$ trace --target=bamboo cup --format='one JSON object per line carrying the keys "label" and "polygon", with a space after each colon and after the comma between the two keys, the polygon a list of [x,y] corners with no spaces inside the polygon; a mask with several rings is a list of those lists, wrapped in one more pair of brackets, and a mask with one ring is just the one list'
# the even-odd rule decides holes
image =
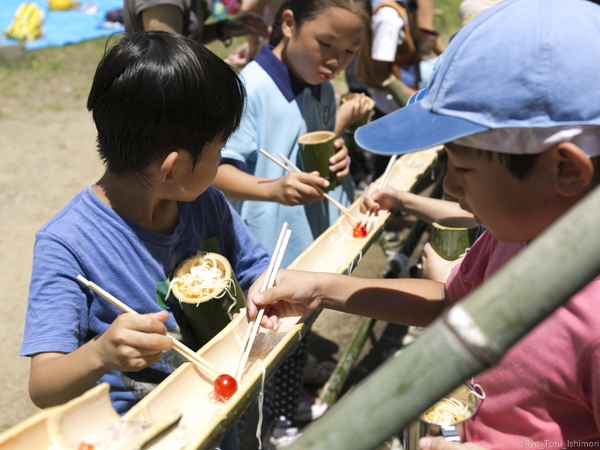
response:
{"label": "bamboo cup", "polygon": [[461,442],[463,437],[461,431],[456,426],[468,420],[476,414],[480,404],[480,400],[471,387],[465,383],[460,386],[445,397],[449,399],[454,399],[465,405],[467,411],[464,419],[450,423],[438,423],[428,420],[424,417],[426,413],[420,415],[420,420],[427,425],[427,430],[425,434],[432,435],[442,435],[447,441],[456,442]]}
{"label": "bamboo cup", "polygon": [[479,226],[473,219],[466,217],[451,217],[436,220],[432,223],[431,244],[436,253],[445,259],[450,261],[458,259],[475,242],[479,230]]}
{"label": "bamboo cup", "polygon": [[[181,292],[175,283],[172,288],[172,294],[180,302],[184,316],[189,324],[192,331],[202,346],[229,324],[231,320],[230,315],[239,312],[241,307],[245,307],[246,301],[242,290],[233,272],[229,261],[222,255],[215,253],[202,253],[182,262],[176,271],[174,277],[180,277],[189,272],[192,265],[200,259],[209,256],[215,260],[218,268],[223,274],[223,279],[231,279],[227,285],[217,290],[210,295],[206,295],[202,297],[187,297]],[[225,287],[229,288],[229,293],[225,291]]]}
{"label": "bamboo cup", "polygon": [[391,94],[393,98],[400,107],[404,107],[408,101],[409,97],[402,89],[400,85],[399,80],[393,75],[392,75],[382,83],[382,86]]}
{"label": "bamboo cup", "polygon": [[336,152],[334,145],[335,137],[335,133],[328,131],[317,131],[308,133],[303,135],[298,138],[300,160],[303,171],[308,172],[318,171],[320,176],[328,180],[330,184],[328,188],[321,188],[327,192],[333,189],[337,186],[337,178],[335,173],[329,171],[329,160]]}

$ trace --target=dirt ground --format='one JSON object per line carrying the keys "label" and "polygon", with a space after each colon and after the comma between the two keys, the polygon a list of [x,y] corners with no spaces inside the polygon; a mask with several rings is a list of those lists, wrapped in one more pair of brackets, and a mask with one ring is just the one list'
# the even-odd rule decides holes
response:
{"label": "dirt ground", "polygon": [[[103,169],[95,150],[95,127],[84,105],[94,70],[105,46],[101,40],[79,45],[39,52],[31,52],[17,68],[0,68],[0,233],[0,271],[5,277],[5,285],[10,290],[5,296],[4,312],[0,317],[0,341],[4,346],[0,362],[0,433],[37,412],[28,395],[29,359],[18,357],[25,315],[35,232],[80,190],[98,179]],[[321,359],[337,360],[360,318],[325,311],[315,324],[313,346]],[[404,329],[377,322],[361,356],[361,363],[350,379],[352,384],[365,376],[398,346]],[[385,258],[382,247],[375,245],[365,256],[355,272],[356,276],[379,276],[384,272]],[[336,84],[337,92],[345,92],[343,79]]]}
{"label": "dirt ground", "polygon": [[[76,58],[76,52],[70,49],[62,57],[35,56],[31,55],[21,68],[0,68],[0,212],[0,271],[5,274],[6,285],[11,286],[0,322],[0,339],[4,346],[1,359],[0,430],[4,430],[36,412],[37,408],[29,400],[28,389],[29,359],[18,356],[23,329],[35,233],[43,224],[85,186],[94,182],[102,172],[102,166],[95,152],[95,127],[85,108],[84,87],[90,83],[91,74],[80,69],[79,65],[85,59],[98,59],[98,50],[87,45],[83,50],[85,58]],[[60,63],[63,57],[71,60],[65,71]]]}

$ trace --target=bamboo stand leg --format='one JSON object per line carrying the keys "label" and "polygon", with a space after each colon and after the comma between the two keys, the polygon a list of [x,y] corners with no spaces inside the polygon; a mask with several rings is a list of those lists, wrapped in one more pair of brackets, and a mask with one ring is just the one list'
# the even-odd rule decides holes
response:
{"label": "bamboo stand leg", "polygon": [[319,399],[321,402],[329,407],[337,400],[346,381],[363,347],[367,337],[375,322],[374,319],[363,317],[360,323],[339,361],[334,371],[329,379],[322,389]]}

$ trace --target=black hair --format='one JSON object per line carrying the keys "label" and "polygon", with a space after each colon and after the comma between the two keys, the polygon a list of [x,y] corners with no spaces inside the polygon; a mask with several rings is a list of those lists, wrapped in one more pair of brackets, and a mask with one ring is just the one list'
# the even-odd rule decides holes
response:
{"label": "black hair", "polygon": [[305,23],[316,19],[325,8],[335,7],[347,10],[357,14],[363,19],[366,27],[370,27],[371,13],[370,0],[286,0],[277,11],[272,27],[272,31],[269,44],[275,46],[280,42],[283,37],[282,30],[282,15],[284,11],[289,9],[293,12],[294,22],[298,30]]}
{"label": "black hair", "polygon": [[276,12],[274,20],[272,24],[272,31],[269,40],[269,45],[276,47],[283,38],[282,28],[283,22],[282,16],[284,11],[290,8],[290,0],[286,0],[281,4],[280,8]]}
{"label": "black hair", "polygon": [[537,154],[509,154],[497,152],[478,150],[479,155],[485,154],[489,160],[493,160],[497,156],[499,160],[513,176],[520,180],[524,180],[532,171],[541,153]]}
{"label": "black hair", "polygon": [[97,141],[98,151],[108,170],[114,175],[121,176],[143,173],[150,165],[174,151],[184,151],[190,154],[195,165],[204,147],[211,142],[226,141],[239,125],[243,113],[246,94],[243,84],[233,69],[218,57],[200,44],[184,36],[157,31],[127,34],[107,51],[97,67],[86,107],[92,112],[98,133]]}

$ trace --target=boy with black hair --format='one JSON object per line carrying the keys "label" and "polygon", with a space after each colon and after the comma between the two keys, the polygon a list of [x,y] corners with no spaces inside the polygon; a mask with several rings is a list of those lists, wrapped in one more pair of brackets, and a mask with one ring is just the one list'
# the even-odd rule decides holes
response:
{"label": "boy with black hair", "polygon": [[[446,143],[449,167],[443,188],[487,228],[445,283],[419,279],[365,279],[336,275],[280,270],[274,287],[259,293],[255,285],[249,290],[248,315],[254,317],[257,307],[265,307],[262,326],[277,329],[277,317],[302,315],[323,307],[399,323],[425,326],[486,281],[589,192],[600,184],[600,88],[593,80],[599,72],[600,48],[589,43],[600,41],[600,7],[584,0],[508,0],[479,14],[460,30],[451,42],[427,91],[420,100],[357,130],[356,140],[363,148],[384,154],[407,153]],[[465,444],[447,442],[442,438],[421,438],[420,449],[439,450],[484,448],[502,450],[526,447],[598,447],[600,443],[600,317],[598,310],[600,277],[594,279],[512,347],[495,366],[475,378],[487,395],[476,415],[464,424]]]}
{"label": "boy with black hair", "polygon": [[[268,265],[269,255],[231,208],[221,193],[210,186],[217,171],[222,146],[239,124],[245,101],[245,91],[239,78],[229,66],[201,45],[185,37],[162,32],[147,32],[125,36],[107,52],[97,68],[88,100],[98,132],[98,150],[107,170],[98,182],[82,191],[37,233],[28,307],[21,355],[31,357],[30,395],[36,406],[45,407],[61,404],[78,396],[99,382],[109,382],[112,405],[122,415],[184,361],[172,348],[167,333],[194,348],[198,346],[181,315],[179,305],[159,306],[160,288],[179,263],[210,244],[229,260],[242,288],[246,289]],[[103,287],[140,314],[122,314],[93,292],[75,281],[79,274]]]}

